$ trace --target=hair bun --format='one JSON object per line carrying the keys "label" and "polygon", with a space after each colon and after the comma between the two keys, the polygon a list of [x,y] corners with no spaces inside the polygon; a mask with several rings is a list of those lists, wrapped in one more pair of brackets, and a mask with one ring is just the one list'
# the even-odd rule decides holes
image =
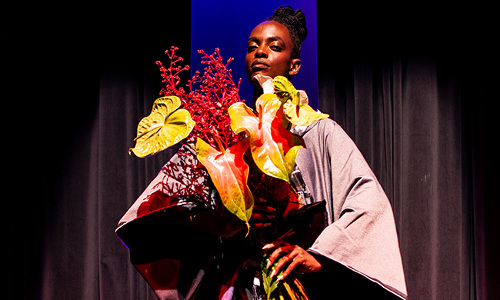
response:
{"label": "hair bun", "polygon": [[275,10],[272,17],[269,19],[279,20],[285,24],[288,25],[289,29],[293,29],[302,44],[303,40],[304,41],[307,35],[307,31],[305,15],[300,8],[295,11],[293,8],[288,5],[282,5]]}
{"label": "hair bun", "polygon": [[293,43],[293,47],[292,56],[299,59],[301,50],[301,44],[305,39],[307,35],[307,31],[305,15],[300,9],[295,10],[288,5],[282,5],[276,9],[273,13],[272,17],[268,18],[267,21],[275,21],[283,25],[287,28]]}
{"label": "hair bun", "polygon": [[301,10],[300,8],[295,11],[295,15],[294,16],[296,20],[297,26],[294,26],[297,28],[297,32],[300,40],[302,42],[304,41],[307,35],[307,31],[305,15]]}

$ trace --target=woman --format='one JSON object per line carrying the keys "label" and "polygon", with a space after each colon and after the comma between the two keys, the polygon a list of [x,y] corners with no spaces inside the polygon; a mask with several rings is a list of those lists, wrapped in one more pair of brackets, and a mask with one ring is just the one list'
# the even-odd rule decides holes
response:
{"label": "woman", "polygon": [[[320,299],[338,298],[343,291],[351,299],[363,298],[365,295],[373,298],[377,292],[381,297],[385,293],[360,276],[354,276],[360,274],[391,292],[386,294],[387,298],[391,298],[391,293],[406,299],[406,290],[397,237],[391,208],[388,199],[377,180],[357,148],[341,127],[329,118],[317,122],[306,128],[292,128],[293,132],[302,138],[304,145],[297,156],[296,163],[302,174],[303,178],[315,201],[326,200],[327,226],[307,251],[296,245],[280,244],[268,244],[264,248],[274,248],[269,260],[269,266],[279,257],[283,257],[276,267],[277,271],[284,270],[281,280],[291,273],[319,273],[310,281],[305,275],[303,280],[315,283],[315,287],[306,287],[309,296],[311,291],[316,291]],[[300,54],[300,47],[307,34],[304,14],[299,10],[295,11],[288,6],[282,6],[276,10],[271,18],[255,27],[249,37],[245,62],[248,77],[254,86],[254,100],[262,93],[260,86],[255,76],[259,74],[274,77],[280,75],[290,78],[298,73],[301,67]],[[343,274],[344,280],[338,276]],[[356,290],[348,290],[350,286]]]}
{"label": "woman", "polygon": [[[268,253],[267,267],[276,263],[275,271],[270,276],[281,281],[292,275],[299,276],[310,299],[377,299],[406,298],[406,288],[392,211],[386,195],[356,146],[343,130],[332,119],[322,119],[307,127],[295,127],[290,130],[302,139],[303,146],[296,157],[296,173],[303,177],[302,192],[313,196],[304,198],[308,207],[323,207],[314,203],[325,204],[325,217],[320,219],[320,229],[317,235],[305,225],[301,231],[313,236],[311,243],[289,244],[280,240],[256,247],[254,241],[259,239],[244,238],[233,228],[226,238],[215,238],[192,226],[178,226],[193,220],[182,220],[182,206],[175,206],[173,210],[162,210],[140,220],[141,210],[154,205],[157,198],[162,201],[171,196],[164,192],[170,181],[178,180],[178,173],[166,174],[164,169],[122,218],[117,233],[129,248],[132,261],[161,299],[228,299],[259,299],[259,258],[262,254],[261,248]],[[299,72],[301,66],[300,55],[301,45],[307,34],[304,14],[300,10],[294,11],[290,6],[282,6],[275,11],[272,17],[257,25],[250,34],[245,61],[248,79],[254,86],[254,101],[263,93],[257,75],[272,77],[284,76],[290,79]],[[274,216],[256,203],[251,220],[253,224],[252,234],[257,235]],[[183,155],[176,154],[166,165],[196,165],[196,158],[186,150]],[[234,221],[229,218],[217,223],[212,219],[200,222],[215,231]],[[301,219],[290,219],[296,228]],[[201,168],[197,172],[208,178],[208,174]],[[201,220],[207,216],[200,212],[195,216]],[[209,186],[201,192],[212,195]],[[196,207],[189,206],[185,210],[196,211]],[[190,197],[181,199],[188,203]],[[256,277],[258,282],[251,286]]]}

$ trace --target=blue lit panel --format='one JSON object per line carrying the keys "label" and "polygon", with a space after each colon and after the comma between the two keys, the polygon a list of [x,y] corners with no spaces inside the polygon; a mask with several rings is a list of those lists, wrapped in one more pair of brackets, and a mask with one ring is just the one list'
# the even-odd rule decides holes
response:
{"label": "blue lit panel", "polygon": [[214,0],[210,1],[192,0],[192,19],[191,36],[192,40],[191,59],[192,70],[203,70],[197,50],[202,49],[209,54],[213,52],[216,47],[220,48],[220,54],[225,59],[232,57],[236,58],[230,65],[236,83],[239,78],[243,78],[240,88],[240,97],[246,100],[247,104],[251,104],[253,87],[247,80],[244,61],[248,37],[255,26],[272,15],[273,11],[282,4],[288,4],[295,9],[300,8],[306,15],[308,35],[302,46],[301,59],[302,65],[299,74],[293,77],[292,82],[296,88],[306,90],[310,100],[310,104],[314,109],[318,108],[318,96],[317,47],[317,24],[316,1],[304,0],[289,1],[285,3],[278,1],[263,0],[251,1],[230,1]]}

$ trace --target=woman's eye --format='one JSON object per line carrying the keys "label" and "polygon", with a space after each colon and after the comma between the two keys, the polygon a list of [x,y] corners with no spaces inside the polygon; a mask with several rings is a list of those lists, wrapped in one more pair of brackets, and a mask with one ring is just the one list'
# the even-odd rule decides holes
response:
{"label": "woman's eye", "polygon": [[257,46],[253,45],[247,47],[247,52],[249,53],[255,51],[257,48]]}
{"label": "woman's eye", "polygon": [[270,47],[271,49],[272,50],[276,52],[280,52],[281,51],[281,47],[279,46],[274,45]]}

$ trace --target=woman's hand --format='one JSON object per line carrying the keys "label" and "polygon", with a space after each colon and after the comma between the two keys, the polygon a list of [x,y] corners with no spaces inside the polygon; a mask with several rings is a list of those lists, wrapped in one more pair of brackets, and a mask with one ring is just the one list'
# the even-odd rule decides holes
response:
{"label": "woman's hand", "polygon": [[265,203],[259,202],[255,202],[250,223],[253,229],[259,229],[264,228],[272,224],[272,223],[276,217],[276,209],[270,206]]}
{"label": "woman's hand", "polygon": [[300,273],[305,273],[318,272],[322,267],[315,257],[299,246],[295,245],[291,245],[283,241],[279,241],[279,242],[268,244],[263,247],[264,250],[276,248],[268,259],[267,268],[273,265],[276,260],[280,257],[283,257],[276,265],[270,277],[272,277],[280,273],[281,269],[286,268],[282,274],[277,279],[280,281],[286,278],[291,272]]}

